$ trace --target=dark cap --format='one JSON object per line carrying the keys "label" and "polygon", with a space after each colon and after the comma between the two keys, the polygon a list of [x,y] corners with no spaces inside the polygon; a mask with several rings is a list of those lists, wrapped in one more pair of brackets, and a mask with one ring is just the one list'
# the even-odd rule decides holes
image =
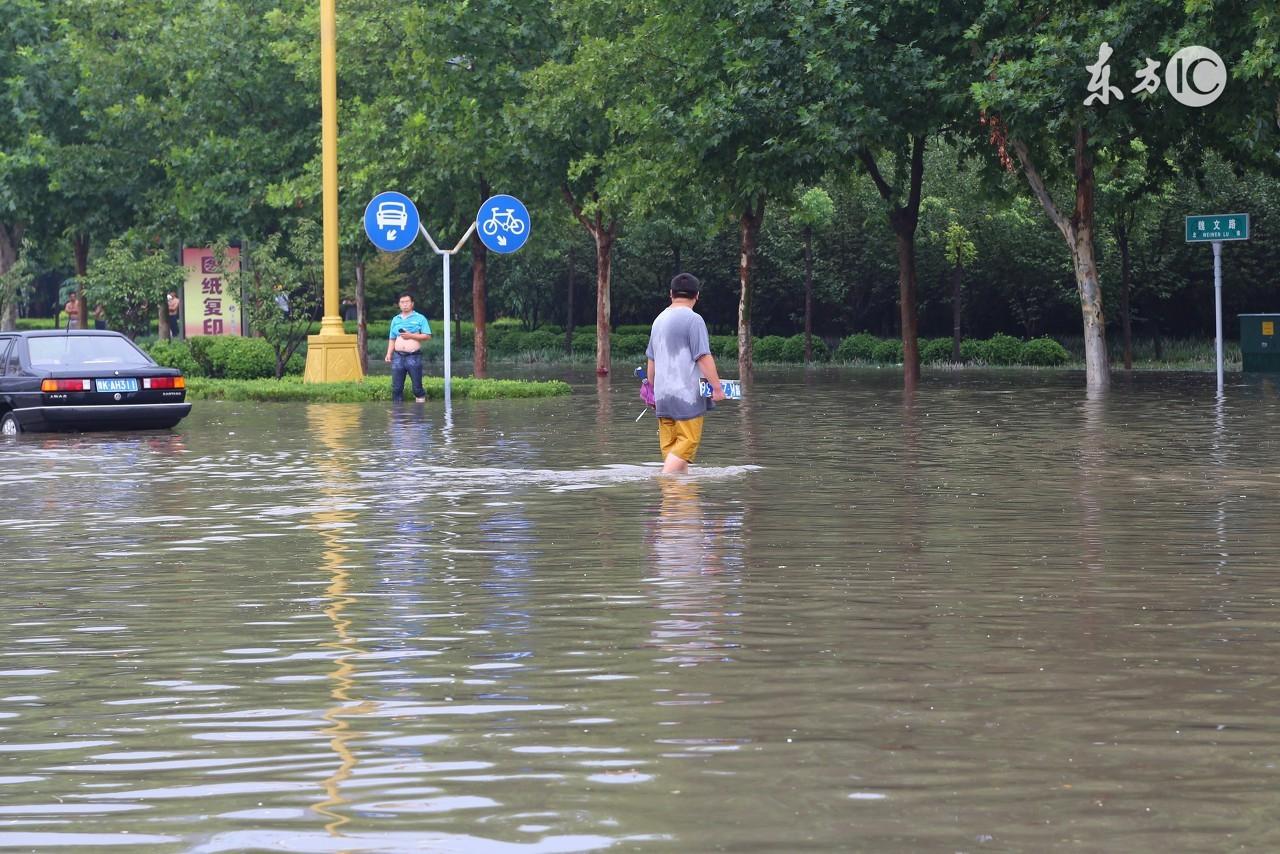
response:
{"label": "dark cap", "polygon": [[681,272],[672,279],[670,285],[670,291],[679,294],[698,294],[700,290],[700,282],[696,277],[689,273]]}

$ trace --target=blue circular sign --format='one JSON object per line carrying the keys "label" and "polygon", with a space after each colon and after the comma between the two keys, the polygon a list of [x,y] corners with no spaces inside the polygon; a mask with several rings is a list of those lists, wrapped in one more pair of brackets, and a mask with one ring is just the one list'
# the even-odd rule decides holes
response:
{"label": "blue circular sign", "polygon": [[382,251],[392,252],[402,251],[412,245],[419,232],[420,220],[416,206],[408,197],[398,192],[390,191],[378,194],[369,202],[364,215],[364,228],[371,242]]}
{"label": "blue circular sign", "polygon": [[484,202],[477,213],[476,220],[477,232],[482,242],[489,250],[503,254],[512,253],[520,249],[528,239],[531,225],[529,214],[522,202],[510,195],[495,195]]}

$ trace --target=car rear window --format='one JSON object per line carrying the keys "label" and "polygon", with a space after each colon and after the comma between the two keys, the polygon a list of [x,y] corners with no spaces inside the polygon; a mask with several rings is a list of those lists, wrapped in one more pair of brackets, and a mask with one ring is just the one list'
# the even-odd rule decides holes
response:
{"label": "car rear window", "polygon": [[82,367],[90,368],[123,366],[134,367],[149,366],[153,364],[147,357],[127,340],[113,336],[66,336],[34,337],[27,340],[31,365],[37,368]]}

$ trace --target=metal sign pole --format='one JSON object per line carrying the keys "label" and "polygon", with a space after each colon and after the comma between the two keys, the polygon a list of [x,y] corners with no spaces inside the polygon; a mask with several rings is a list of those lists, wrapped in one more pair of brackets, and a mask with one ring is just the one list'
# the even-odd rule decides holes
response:
{"label": "metal sign pole", "polygon": [[451,312],[450,308],[451,290],[451,253],[442,253],[443,265],[443,306],[444,346],[444,396],[446,411],[451,407]]}
{"label": "metal sign pole", "polygon": [[419,223],[420,233],[425,237],[434,252],[443,259],[444,365],[444,397],[447,416],[451,407],[451,331],[450,327],[451,311],[450,303],[451,297],[451,256],[459,252],[477,227],[473,221],[458,243],[450,250],[443,250],[435,242],[425,227]]}
{"label": "metal sign pole", "polygon": [[1222,309],[1222,274],[1221,261],[1222,241],[1212,241],[1212,247],[1214,262],[1215,312],[1216,322],[1216,358],[1217,392],[1218,396],[1223,396],[1224,382],[1223,322]]}

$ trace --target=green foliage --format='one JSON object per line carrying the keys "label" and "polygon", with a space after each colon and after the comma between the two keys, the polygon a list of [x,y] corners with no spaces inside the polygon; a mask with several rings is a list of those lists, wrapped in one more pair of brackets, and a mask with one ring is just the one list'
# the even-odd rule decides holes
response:
{"label": "green foliage", "polygon": [[[187,383],[187,397],[192,400],[228,400],[278,402],[325,402],[348,403],[390,401],[392,395],[388,377],[368,377],[358,382],[330,383],[303,383],[300,377],[289,376],[282,379],[230,380],[195,378]],[[451,394],[456,398],[485,399],[550,397],[571,393],[568,384],[560,381],[541,382],[453,377]],[[424,385],[428,399],[437,400],[443,398],[443,377],[424,377]]]}
{"label": "green foliage", "polygon": [[118,239],[111,243],[104,254],[90,266],[84,289],[84,295],[91,312],[100,304],[104,309],[108,326],[134,338],[150,329],[152,319],[168,291],[178,291],[184,279],[184,269],[165,254],[154,251],[140,251],[136,244],[126,239]]}
{"label": "green foliage", "polygon": [[1020,360],[1021,364],[1036,366],[1057,366],[1066,363],[1070,358],[1068,351],[1058,342],[1050,338],[1044,337],[1025,342],[1022,347]]}
{"label": "green foliage", "polygon": [[984,346],[985,342],[975,339],[962,339],[960,350],[962,363],[970,364],[984,360]]}
{"label": "green foliage", "polygon": [[899,364],[903,362],[903,344],[901,340],[895,339],[888,339],[877,342],[872,351],[872,360],[881,364]]}
{"label": "green foliage", "polygon": [[787,361],[784,356],[784,350],[787,339],[781,336],[769,335],[756,340],[753,347],[755,360],[764,363],[779,363]]}
{"label": "green foliage", "polygon": [[[804,363],[805,336],[801,333],[786,338],[781,349],[781,361],[789,363]],[[811,336],[811,343],[812,361],[817,362],[824,362],[829,360],[830,354],[824,341],[816,336]]]}
{"label": "green foliage", "polygon": [[529,332],[523,333],[516,337],[519,342],[519,349],[528,350],[557,350],[563,347],[563,337],[545,329],[539,329]]}
{"label": "green foliage", "polygon": [[647,338],[651,331],[651,324],[623,324],[614,327],[614,334],[621,335],[642,335]]}
{"label": "green foliage", "polygon": [[247,338],[236,336],[201,336],[189,339],[188,346],[190,356],[198,368],[198,375],[218,379],[253,379],[276,376],[276,351],[269,342],[260,338]]}
{"label": "green foliage", "polygon": [[880,340],[869,333],[860,332],[843,339],[838,346],[835,355],[835,360],[841,362],[852,362],[859,361],[866,362],[875,361],[875,349]]}
{"label": "green foliage", "polygon": [[157,363],[163,366],[177,368],[187,377],[193,377],[203,375],[201,367],[193,356],[187,343],[179,341],[169,341],[155,340],[144,348]]}
{"label": "green foliage", "polygon": [[835,204],[830,194],[823,187],[813,187],[804,191],[800,196],[796,204],[793,218],[800,226],[815,229],[825,228],[834,220],[836,211]]}
{"label": "green foliage", "polygon": [[738,352],[737,335],[714,335],[708,337],[713,357],[718,361],[736,360]]}
{"label": "green foliage", "polygon": [[944,364],[952,362],[953,339],[949,338],[934,338],[932,339],[921,339],[919,343],[920,357],[922,364]]}
{"label": "green foliage", "polygon": [[322,303],[323,254],[319,226],[312,220],[298,220],[293,223],[287,242],[280,233],[269,235],[262,243],[251,246],[248,265],[236,266],[229,261],[225,243],[214,248],[227,290],[242,308],[250,328],[265,339],[273,353],[273,373],[278,378],[284,374],[291,358],[305,341],[311,327],[311,318]]}
{"label": "green foliage", "polygon": [[611,352],[615,358],[638,356],[643,356],[648,348],[649,335],[647,331],[643,333],[616,334],[612,337],[611,346]]}
{"label": "green foliage", "polygon": [[1021,340],[1002,333],[998,333],[983,343],[981,351],[981,358],[986,364],[1001,366],[1018,364],[1022,358],[1023,344]]}

